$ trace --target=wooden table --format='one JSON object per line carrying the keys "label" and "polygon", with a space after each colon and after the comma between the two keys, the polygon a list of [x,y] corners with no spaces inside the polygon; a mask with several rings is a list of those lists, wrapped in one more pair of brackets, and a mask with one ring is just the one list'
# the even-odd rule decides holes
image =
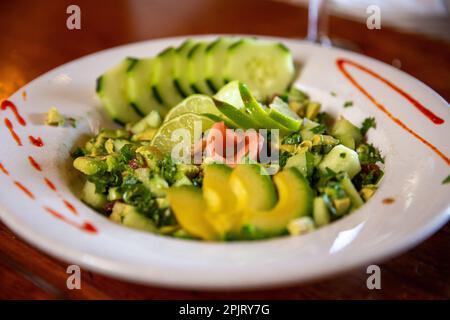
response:
{"label": "wooden table", "polygon": [[[0,51],[0,99],[4,99],[26,83],[43,73],[61,64],[99,50],[131,42],[167,36],[209,33],[249,33],[301,38],[306,35],[307,9],[282,3],[257,0],[186,0],[126,1],[122,0],[78,1],[0,1],[0,28],[1,32]],[[395,299],[433,298],[448,299],[450,295],[450,223],[424,243],[404,254],[381,264],[382,276],[382,290],[367,290],[365,266],[330,279],[305,285],[247,292],[206,292],[171,290],[127,283],[86,271],[82,272],[82,289],[69,291],[66,287],[66,264],[50,257],[18,238],[0,223],[0,298],[53,299],[65,298],[102,299],[116,298],[125,299],[215,299],[219,298],[250,299]],[[426,83],[446,99],[450,100],[450,43],[398,32],[385,28],[381,30],[368,30],[365,25],[335,17],[330,18],[331,37],[345,39],[357,45],[364,54],[386,62],[400,64],[403,70]],[[70,31],[66,28],[66,7],[71,4],[78,4],[81,9],[82,30]]]}

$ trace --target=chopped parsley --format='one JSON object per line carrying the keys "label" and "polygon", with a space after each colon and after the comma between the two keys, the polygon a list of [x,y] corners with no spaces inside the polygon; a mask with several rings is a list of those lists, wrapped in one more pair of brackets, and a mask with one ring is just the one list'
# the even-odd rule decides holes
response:
{"label": "chopped parsley", "polygon": [[346,101],[343,106],[345,108],[352,107],[353,105],[353,101]]}
{"label": "chopped parsley", "polygon": [[376,128],[376,121],[374,117],[369,117],[365,119],[364,120],[360,129],[361,134],[364,136],[366,135],[370,128]]}
{"label": "chopped parsley", "polygon": [[316,134],[322,134],[326,132],[327,128],[324,124],[319,124],[319,125],[309,130],[313,133]]}
{"label": "chopped parsley", "polygon": [[450,183],[450,175],[448,175],[442,182],[442,184],[445,184]]}
{"label": "chopped parsley", "polygon": [[299,144],[303,141],[302,140],[300,133],[296,132],[283,138],[282,143],[283,144],[292,145]]}
{"label": "chopped parsley", "polygon": [[384,163],[384,159],[381,155],[380,151],[371,144],[367,143],[368,144],[362,144],[358,147],[356,151],[357,151],[359,158],[361,164],[374,164],[378,162]]}

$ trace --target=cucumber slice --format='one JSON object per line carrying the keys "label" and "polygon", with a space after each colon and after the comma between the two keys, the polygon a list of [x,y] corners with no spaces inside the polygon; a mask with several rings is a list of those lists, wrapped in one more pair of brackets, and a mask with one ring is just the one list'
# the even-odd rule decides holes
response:
{"label": "cucumber slice", "polygon": [[162,101],[165,106],[167,111],[174,106],[180,102],[183,98],[175,87],[173,79],[175,66],[178,56],[177,50],[172,47],[169,47],[158,55],[155,59],[158,61],[155,64],[155,70],[154,77],[152,81],[152,88],[154,96],[158,101]]}
{"label": "cucumber slice", "polygon": [[287,128],[294,131],[299,131],[301,124],[301,119],[296,113],[292,111],[289,107],[283,100],[276,96],[273,102],[268,106],[270,107],[269,112],[269,117],[278,122]]}
{"label": "cucumber slice", "polygon": [[174,85],[181,96],[186,97],[194,93],[191,88],[190,85],[188,73],[188,55],[193,46],[197,43],[193,41],[194,40],[189,39],[185,41],[176,49],[178,53],[176,60],[176,63],[174,71]]}
{"label": "cucumber slice", "polygon": [[242,100],[244,103],[246,111],[252,116],[252,118],[264,128],[269,129],[278,129],[280,132],[280,137],[294,131],[287,128],[278,122],[270,118],[263,106],[258,103],[248,88],[243,82],[239,82],[239,89]]}
{"label": "cucumber slice", "polygon": [[293,79],[295,70],[292,56],[289,50],[285,46],[280,43],[269,42],[251,38],[247,38],[239,41],[230,46],[228,50],[228,57],[225,71],[227,80],[239,80],[247,84],[252,92],[259,101],[263,101],[271,97],[275,94],[283,93],[290,85]]}
{"label": "cucumber slice", "polygon": [[134,122],[138,120],[142,117],[137,111],[131,107],[126,94],[126,71],[138,60],[131,58],[126,58],[120,63],[106,72],[97,79],[97,86],[96,90],[104,108],[112,120],[122,125],[128,122]]}
{"label": "cucumber slice", "polygon": [[155,59],[151,58],[144,59],[140,59],[129,68],[127,72],[127,89],[128,99],[131,105],[133,105],[136,109],[140,110],[141,114],[146,115],[155,110],[163,114],[166,112],[166,108],[155,99],[152,93],[151,84],[154,72]]}
{"label": "cucumber slice", "polygon": [[208,45],[208,42],[200,42],[193,46],[188,54],[189,76],[191,89],[196,93],[201,93],[211,95],[214,93],[210,89],[206,83],[206,76],[205,71],[206,59],[205,50]]}
{"label": "cucumber slice", "polygon": [[226,84],[224,77],[224,67],[226,64],[228,47],[238,40],[230,37],[220,37],[214,41],[207,46],[205,50],[206,58],[206,81],[211,91],[216,92]]}
{"label": "cucumber slice", "polygon": [[213,98],[215,104],[219,111],[223,113],[226,117],[230,119],[239,127],[245,129],[250,129],[252,128],[257,129],[262,128],[255,122],[253,120],[250,116],[244,113],[239,109],[234,106],[227,103],[227,102],[216,100],[218,99]]}
{"label": "cucumber slice", "polygon": [[239,81],[232,81],[219,90],[213,98],[213,99],[218,110],[222,113],[239,127],[244,129],[248,129],[252,128],[257,129],[262,128],[257,122],[253,120],[251,116],[245,113],[245,108],[239,90]]}

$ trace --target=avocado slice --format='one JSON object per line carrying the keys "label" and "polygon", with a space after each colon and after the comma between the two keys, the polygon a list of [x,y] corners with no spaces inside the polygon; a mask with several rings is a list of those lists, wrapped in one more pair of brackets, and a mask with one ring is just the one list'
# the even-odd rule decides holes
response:
{"label": "avocado slice", "polygon": [[288,223],[292,220],[299,217],[311,215],[314,196],[313,192],[309,185],[308,181],[303,176],[296,168],[288,168],[274,176],[274,182],[278,191],[279,198],[274,208],[267,210],[255,210],[250,207],[245,215],[248,217],[247,223],[256,227],[260,231],[272,235],[278,235],[284,232]]}
{"label": "avocado slice", "polygon": [[204,170],[203,191],[203,195],[207,203],[209,210],[205,211],[205,216],[208,221],[220,235],[220,237],[223,237],[234,228],[240,217],[239,201],[237,196],[230,188],[229,180],[233,170],[225,164],[211,164],[206,166]]}
{"label": "avocado slice", "polygon": [[202,189],[192,186],[183,185],[184,186],[170,188],[167,195],[169,202],[180,225],[188,232],[192,235],[205,240],[218,240],[218,235],[214,228],[207,220],[204,213],[208,210],[207,203],[203,197]]}

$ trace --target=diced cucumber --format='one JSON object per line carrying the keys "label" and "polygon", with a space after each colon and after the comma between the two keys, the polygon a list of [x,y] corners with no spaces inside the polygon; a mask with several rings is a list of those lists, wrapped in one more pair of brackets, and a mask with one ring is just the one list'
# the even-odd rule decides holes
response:
{"label": "diced cucumber", "polygon": [[316,197],[315,199],[314,197],[313,208],[313,216],[316,226],[320,227],[325,225],[329,223],[330,221],[330,214],[329,212],[326,204],[322,197]]}
{"label": "diced cucumber", "polygon": [[133,122],[139,120],[143,115],[136,109],[132,108],[128,100],[128,97],[126,91],[127,83],[126,78],[127,70],[132,67],[138,60],[131,58],[126,58],[120,63],[106,72],[97,79],[97,86],[96,90],[104,108],[112,119],[114,121],[122,125],[128,122]]}
{"label": "diced cucumber", "polygon": [[318,166],[318,167],[323,173],[327,172],[327,167],[335,172],[347,172],[350,178],[353,178],[361,169],[358,154],[353,150],[341,144],[340,144],[332,148],[329,153],[325,155],[323,159]]}
{"label": "diced cucumber", "polygon": [[306,152],[299,153],[294,155],[287,160],[285,167],[286,169],[291,167],[295,167],[296,168],[302,173],[304,177],[308,177],[312,175],[314,167],[314,155],[310,152],[306,151]]}
{"label": "diced cucumber", "polygon": [[224,78],[225,77],[224,70],[224,66],[226,65],[227,55],[228,49],[230,45],[237,41],[236,39],[229,37],[220,37],[206,47],[206,80],[207,84],[212,91],[216,92],[226,84]]}
{"label": "diced cucumber", "polygon": [[108,201],[113,201],[118,200],[122,198],[122,194],[123,193],[119,192],[118,187],[111,187],[110,189],[109,187],[107,198]]}
{"label": "diced cucumber", "polygon": [[352,210],[356,209],[360,207],[364,204],[364,202],[356,189],[353,184],[349,177],[345,176],[341,181],[341,183],[342,187],[350,199],[352,204]]}
{"label": "diced cucumber", "polygon": [[192,47],[188,55],[189,75],[191,89],[196,93],[201,93],[211,95],[214,93],[208,86],[206,82],[206,72],[205,74],[206,58],[205,51],[208,44],[207,42],[200,42]]}
{"label": "diced cucumber", "polygon": [[156,111],[154,110],[149,113],[146,116],[131,127],[131,132],[134,134],[140,133],[150,128],[157,128],[161,125],[162,121],[161,115]]}
{"label": "diced cucumber", "polygon": [[281,94],[287,89],[292,82],[295,70],[292,56],[289,50],[285,46],[280,43],[269,42],[250,38],[245,38],[235,43],[228,48],[228,55],[225,74],[228,81],[235,80],[239,80],[248,85],[250,89],[254,94],[257,100],[263,101],[271,97],[275,94]]}
{"label": "diced cucumber", "polygon": [[116,202],[113,208],[113,211],[110,217],[110,219],[125,226],[143,231],[154,232],[156,231],[156,228],[152,220],[151,220],[139,212],[137,210],[135,207],[120,202]]}
{"label": "diced cucumber", "polygon": [[304,118],[303,121],[302,128],[300,132],[303,141],[312,139],[312,137],[316,134],[310,130],[320,125],[319,123],[313,121],[308,119],[309,118]]}
{"label": "diced cucumber", "polygon": [[362,140],[362,135],[358,127],[354,125],[346,119],[341,116],[335,123],[331,130],[331,134],[340,140],[342,144],[351,149],[355,149],[355,144],[359,144]]}
{"label": "diced cucumber", "polygon": [[191,39],[185,41],[176,49],[178,53],[175,66],[174,73],[174,85],[181,96],[186,97],[194,93],[190,86],[189,72],[188,57],[189,52],[196,43],[196,42]]}
{"label": "diced cucumber", "polygon": [[155,109],[159,112],[165,112],[165,107],[155,99],[152,93],[152,79],[154,75],[155,65],[155,59],[151,58],[137,60],[127,71],[127,93],[129,102],[135,109],[139,110],[142,115],[146,115]]}
{"label": "diced cucumber", "polygon": [[96,193],[95,190],[96,189],[95,184],[88,181],[86,181],[82,190],[81,196],[81,200],[83,201],[90,206],[96,209],[100,209],[104,207],[106,203],[106,196],[102,194]]}
{"label": "diced cucumber", "polygon": [[177,50],[172,47],[170,47],[161,52],[155,59],[158,61],[155,64],[155,72],[154,77],[152,83],[152,88],[154,96],[158,101],[162,101],[165,106],[165,112],[162,112],[163,116],[171,108],[180,102],[183,98],[175,87],[173,79],[175,66],[178,56]]}

